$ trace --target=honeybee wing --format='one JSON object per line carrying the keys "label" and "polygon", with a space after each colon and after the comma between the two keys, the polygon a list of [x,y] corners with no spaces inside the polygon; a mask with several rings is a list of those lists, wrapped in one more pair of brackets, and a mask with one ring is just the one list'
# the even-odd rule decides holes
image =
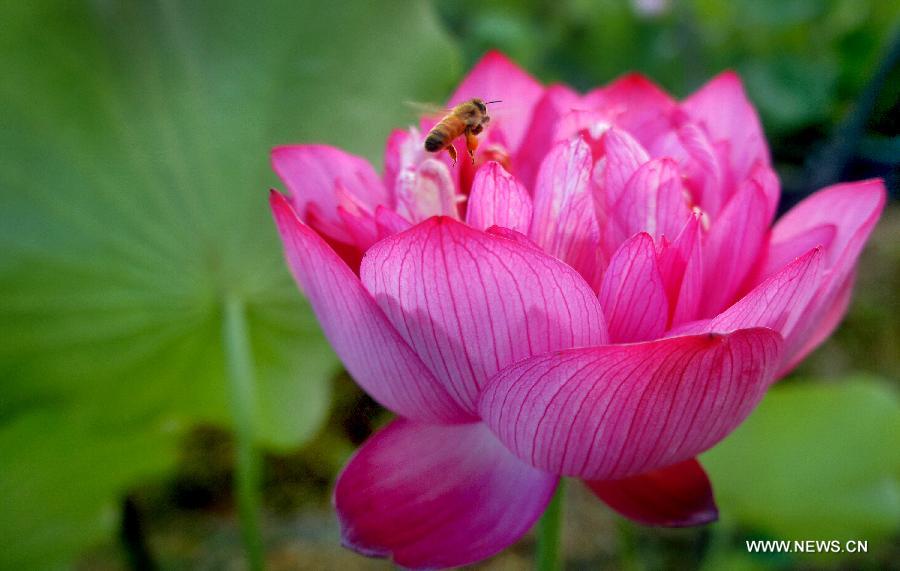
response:
{"label": "honeybee wing", "polygon": [[453,108],[436,104],[411,101],[405,101],[404,105],[418,117],[421,118],[428,118],[439,119],[451,112]]}
{"label": "honeybee wing", "polygon": [[[404,101],[404,105],[420,118],[428,118],[439,119],[452,112],[454,106],[448,106],[425,102],[408,101]],[[499,113],[504,114],[510,112],[515,112],[523,109],[523,106],[510,101],[491,101],[487,103],[488,113]]]}

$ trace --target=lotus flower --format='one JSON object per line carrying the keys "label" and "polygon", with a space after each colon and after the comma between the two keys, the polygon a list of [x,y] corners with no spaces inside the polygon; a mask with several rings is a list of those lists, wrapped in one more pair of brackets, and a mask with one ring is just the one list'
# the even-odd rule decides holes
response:
{"label": "lotus flower", "polygon": [[708,478],[695,457],[721,440],[748,416],[770,385],[828,337],[847,309],[857,260],[886,200],[880,180],[834,185],[814,194],[772,225],[780,192],[757,116],[734,73],[721,74],[685,100],[678,103],[642,76],[630,75],[583,95],[559,85],[544,87],[499,53],[489,53],[462,82],[448,103],[479,97],[504,100],[494,107],[474,164],[425,153],[422,144],[429,123],[390,134],[381,178],[365,160],[328,146],[304,145],[275,148],[271,159],[290,196],[272,192],[271,203],[290,267],[344,366],[365,391],[399,417],[361,446],[338,477],[334,499],[346,545],[366,555],[385,556],[411,569],[457,566],[492,556],[521,537],[544,511],[562,475],[581,479],[605,503],[628,518],[650,525],[683,526],[710,522],[718,516]]}

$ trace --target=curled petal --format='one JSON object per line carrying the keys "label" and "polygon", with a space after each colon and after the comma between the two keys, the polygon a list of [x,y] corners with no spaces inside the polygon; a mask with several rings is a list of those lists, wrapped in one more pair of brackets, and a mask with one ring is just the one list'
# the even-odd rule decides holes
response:
{"label": "curled petal", "polygon": [[435,159],[425,159],[417,167],[405,169],[399,174],[396,188],[398,207],[398,212],[408,219],[417,222],[424,220],[432,216],[449,216],[458,219],[458,198],[455,185],[449,169],[445,163]]}
{"label": "curled petal", "polygon": [[775,375],[782,353],[781,335],[768,329],[754,328],[723,335],[709,334],[668,338],[651,342],[565,350],[529,358],[501,371],[493,378],[481,396],[479,410],[484,421],[509,449],[526,462],[549,472],[592,480],[623,479],[687,460],[714,445],[740,424],[758,403]]}
{"label": "curled petal", "polygon": [[622,515],[644,525],[675,527],[695,526],[710,523],[718,519],[718,512],[709,480],[703,468],[695,458],[676,464],[620,480],[597,480],[585,482],[589,489],[605,503]]}
{"label": "curled petal", "polygon": [[389,557],[398,565],[412,569],[458,567],[489,557],[509,546],[527,532],[545,509],[558,482],[558,478],[522,463],[504,448],[483,424],[443,425],[419,424],[403,420],[395,420],[365,443],[355,454],[339,476],[335,489],[334,502],[341,526],[344,545],[368,556]]}
{"label": "curled petal", "polygon": [[[343,224],[337,213],[338,201],[336,194],[336,186],[339,182],[351,196],[371,211],[379,204],[391,206],[386,189],[370,164],[363,158],[349,154],[339,149],[324,145],[295,145],[275,147],[271,153],[272,166],[287,188],[295,208],[302,212],[308,203],[315,204],[324,220],[339,227]],[[345,235],[333,235],[334,238],[347,240]]]}
{"label": "curled petal", "polygon": [[664,333],[669,314],[669,305],[657,262],[653,240],[647,233],[639,233],[622,245],[613,256],[603,276],[599,297],[608,325],[611,342],[622,343],[658,338]]}
{"label": "curled petal", "polygon": [[496,225],[527,234],[530,228],[533,208],[532,201],[527,189],[523,186],[498,163],[493,161],[488,163],[476,173],[471,192],[469,196],[466,223],[483,231]]}
{"label": "curled petal", "polygon": [[515,152],[521,143],[534,107],[543,94],[544,87],[504,55],[497,51],[491,51],[484,55],[463,80],[450,99],[449,105],[452,106],[473,98],[480,98],[486,100],[500,100],[501,102],[490,106],[491,125],[501,128],[505,136],[510,150]]}
{"label": "curled petal", "polygon": [[361,280],[402,336],[463,407],[473,412],[482,386],[495,372],[512,363],[532,355],[561,348],[605,343],[608,339],[600,305],[590,288],[576,272],[561,262],[531,247],[510,239],[479,231],[447,218],[435,217],[408,231],[379,242],[368,251],[361,266]]}
{"label": "curled petal", "polygon": [[400,336],[351,270],[318,235],[298,218],[285,198],[273,190],[270,201],[276,223],[284,245],[288,265],[308,299],[327,338],[353,378],[374,398],[390,410],[409,418],[434,421],[457,422],[471,418],[454,401]]}
{"label": "curled petal", "polygon": [[602,266],[600,255],[598,222],[594,213],[591,183],[592,155],[589,147],[583,140],[577,138],[571,141],[561,142],[554,146],[541,165],[536,184],[534,210],[530,237],[548,253],[566,262],[580,272],[590,284],[597,287]]}

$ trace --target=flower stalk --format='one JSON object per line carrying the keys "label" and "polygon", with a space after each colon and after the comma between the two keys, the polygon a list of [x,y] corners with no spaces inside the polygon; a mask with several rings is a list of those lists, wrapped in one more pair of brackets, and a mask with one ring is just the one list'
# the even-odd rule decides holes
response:
{"label": "flower stalk", "polygon": [[236,438],[236,492],[242,537],[249,566],[252,571],[261,571],[265,566],[259,517],[261,473],[259,456],[255,446],[255,430],[254,421],[256,409],[254,366],[247,329],[245,309],[243,302],[239,297],[231,295],[224,300],[224,348],[226,363],[226,372],[229,381]]}
{"label": "flower stalk", "polygon": [[538,523],[537,532],[536,567],[537,571],[560,571],[563,567],[563,559],[561,545],[561,541],[563,518],[563,508],[565,492],[565,480],[561,479],[552,499],[546,510]]}

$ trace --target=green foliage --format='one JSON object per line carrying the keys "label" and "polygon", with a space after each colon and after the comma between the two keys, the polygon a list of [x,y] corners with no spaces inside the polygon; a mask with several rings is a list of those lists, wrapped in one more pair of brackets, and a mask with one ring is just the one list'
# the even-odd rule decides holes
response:
{"label": "green foliage", "polygon": [[246,309],[259,393],[258,429],[266,443],[282,447],[299,445],[317,427],[326,409],[336,361],[287,273],[267,206],[267,186],[277,183],[268,166],[268,150],[274,144],[311,140],[334,143],[374,159],[388,131],[405,113],[399,100],[440,100],[459,70],[458,61],[427,7],[413,0],[361,8],[358,3],[241,2],[194,3],[36,0],[2,3],[0,45],[0,297],[0,457],[4,458],[0,479],[0,567],[33,569],[58,566],[116,523],[116,501],[127,485],[171,466],[174,442],[196,420],[227,423],[229,408],[223,349],[223,299],[235,295]]}
{"label": "green foliage", "polygon": [[900,403],[894,390],[884,383],[865,378],[852,378],[836,384],[794,382],[788,385],[774,387],[751,417],[729,437],[705,455],[703,461],[711,476],[722,514],[744,526],[778,539],[868,539],[873,550],[889,535],[897,532],[900,519]]}
{"label": "green foliage", "polygon": [[460,38],[468,60],[473,62],[486,48],[499,47],[546,80],[564,81],[584,90],[598,86],[630,70],[641,71],[682,97],[724,68],[735,68],[743,75],[752,98],[758,106],[770,135],[826,124],[840,118],[871,75],[900,12],[896,3],[873,0],[659,0],[663,8],[657,13],[641,12],[634,3],[615,0],[532,0],[521,2],[502,0],[461,0],[436,3],[449,26]]}

